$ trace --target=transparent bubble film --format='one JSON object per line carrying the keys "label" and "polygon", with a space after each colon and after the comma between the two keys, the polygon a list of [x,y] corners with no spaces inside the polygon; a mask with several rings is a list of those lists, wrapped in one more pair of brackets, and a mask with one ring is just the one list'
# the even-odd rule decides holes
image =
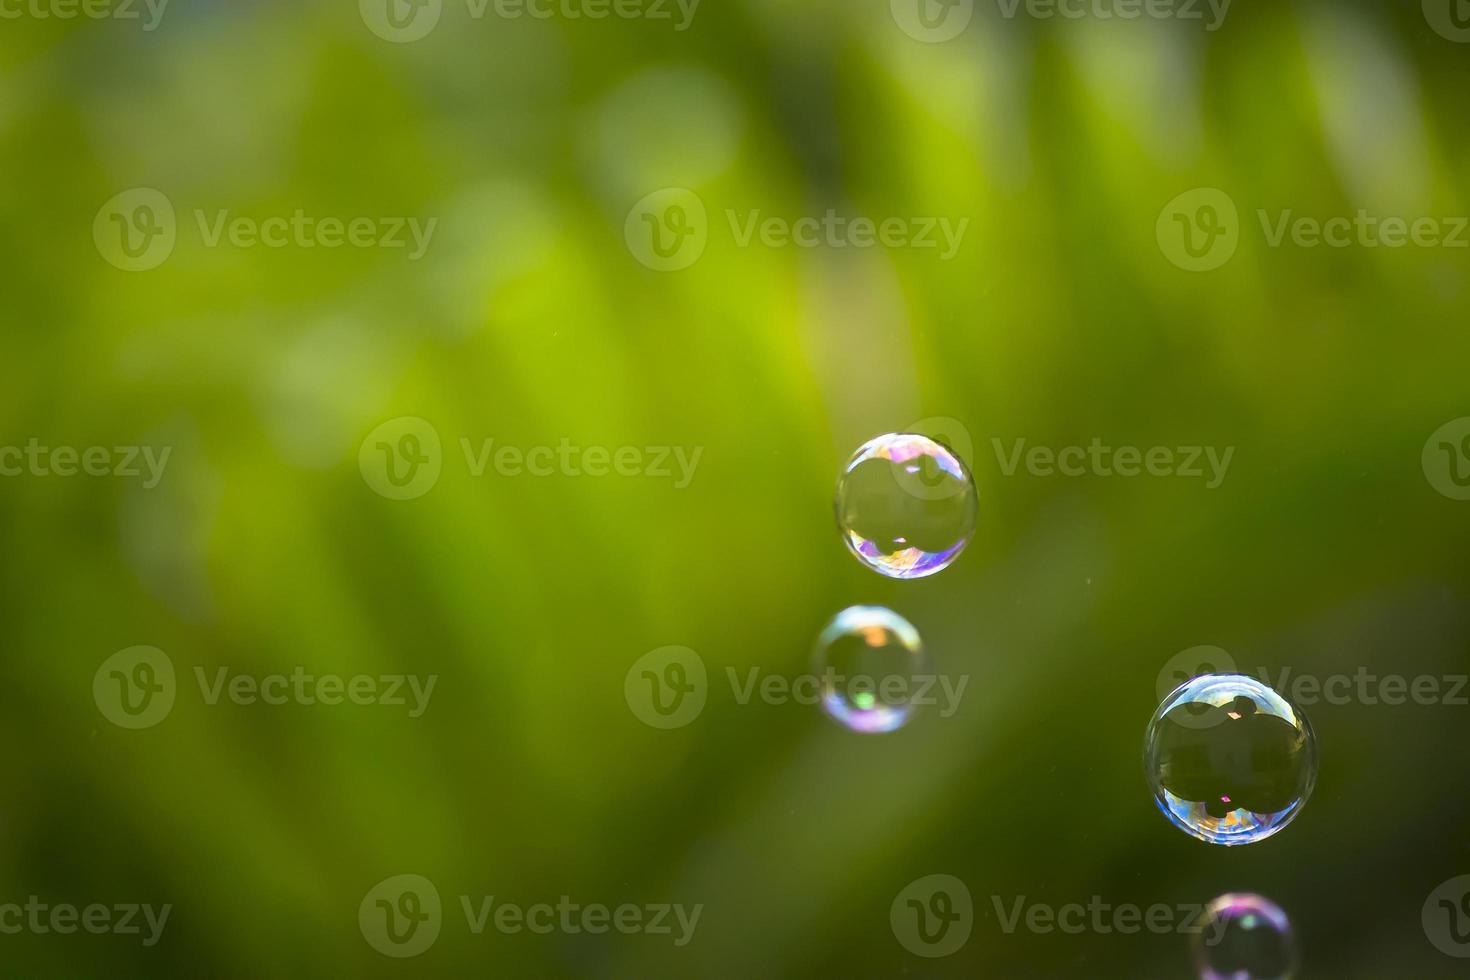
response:
{"label": "transparent bubble film", "polygon": [[916,695],[927,689],[934,672],[917,630],[907,620],[888,609],[874,606],[853,606],[836,615],[819,634],[812,656],[812,670],[820,684],[822,708],[830,717],[852,731],[867,733],[891,732],[905,725],[914,713]]}
{"label": "transparent bubble film", "polygon": [[1145,737],[1145,768],[1159,808],[1175,826],[1201,840],[1226,846],[1253,843],[1277,833],[1297,816],[1313,789],[1318,765],[1315,737],[1303,713],[1261,680],[1239,674],[1205,674],[1187,681],[1165,698],[1149,723]]}
{"label": "transparent bubble film", "polygon": [[1220,896],[1208,905],[1193,940],[1193,955],[1197,977],[1201,980],[1289,980],[1296,974],[1297,954],[1295,939],[1289,920],[1280,907],[1262,896],[1246,893],[1233,893]]}
{"label": "transparent bubble film", "polygon": [[836,517],[845,542],[859,561],[880,574],[896,579],[914,579],[933,575],[952,564],[971,540],[977,521],[977,493],[969,471],[955,453],[926,436],[914,434],[887,434],[871,440],[858,449],[842,470],[836,494]]}

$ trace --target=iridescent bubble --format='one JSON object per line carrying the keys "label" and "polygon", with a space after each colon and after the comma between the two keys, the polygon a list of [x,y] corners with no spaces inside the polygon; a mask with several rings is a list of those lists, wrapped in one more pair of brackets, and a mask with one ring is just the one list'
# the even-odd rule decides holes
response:
{"label": "iridescent bubble", "polygon": [[1199,980],[1289,980],[1295,975],[1297,960],[1295,938],[1285,913],[1274,903],[1258,895],[1246,893],[1233,893],[1220,896],[1208,905],[1193,940],[1195,966]]}
{"label": "iridescent bubble", "polygon": [[916,434],[886,434],[862,445],[844,467],[837,487],[836,512],[839,527],[850,550],[864,564],[883,575],[901,579],[919,578],[934,574],[951,564],[969,543],[977,521],[977,493],[969,471],[951,450],[925,436]]}
{"label": "iridescent bubble", "polygon": [[1187,681],[1165,698],[1149,723],[1145,738],[1145,767],[1159,807],[1172,824],[1203,841],[1229,846],[1257,842],[1281,830],[1301,811],[1314,786],[1318,762],[1315,735],[1302,712],[1262,681],[1242,674],[1205,674]]}
{"label": "iridescent bubble", "polygon": [[820,702],[825,712],[845,727],[863,733],[891,732],[907,723],[914,712],[916,697],[932,687],[932,666],[916,629],[906,619],[881,606],[852,606],[837,614],[818,635],[812,658],[812,671],[820,684]]}

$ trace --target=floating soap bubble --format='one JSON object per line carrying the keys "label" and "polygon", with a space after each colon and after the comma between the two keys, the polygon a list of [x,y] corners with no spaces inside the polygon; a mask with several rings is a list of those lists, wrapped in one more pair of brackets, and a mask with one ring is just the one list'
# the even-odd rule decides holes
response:
{"label": "floating soap bubble", "polygon": [[1297,957],[1295,938],[1285,913],[1274,903],[1258,895],[1245,893],[1233,893],[1220,896],[1208,905],[1193,940],[1195,966],[1199,980],[1289,980],[1296,975]]}
{"label": "floating soap bubble", "polygon": [[916,697],[932,688],[932,666],[916,629],[907,620],[886,608],[871,606],[853,606],[837,614],[819,634],[812,657],[812,670],[820,685],[820,703],[827,714],[850,730],[866,733],[890,732],[906,724],[914,712]]}
{"label": "floating soap bubble", "polygon": [[969,543],[977,522],[977,494],[972,478],[962,461],[949,449],[925,436],[914,434],[887,434],[871,440],[858,449],[843,469],[837,488],[836,509],[838,523],[849,549],[864,564],[883,575],[901,579],[919,578],[934,574],[951,564]]}
{"label": "floating soap bubble", "polygon": [[1205,674],[1187,681],[1165,698],[1149,723],[1145,738],[1145,767],[1159,807],[1174,825],[1203,841],[1225,845],[1254,843],[1282,830],[1301,810],[1314,787],[1318,761],[1315,737],[1303,713],[1262,681],[1242,674]]}

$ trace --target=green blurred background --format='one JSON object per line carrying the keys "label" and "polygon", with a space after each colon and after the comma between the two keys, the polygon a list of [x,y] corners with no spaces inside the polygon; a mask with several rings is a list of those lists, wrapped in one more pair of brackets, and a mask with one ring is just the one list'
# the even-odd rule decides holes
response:
{"label": "green blurred background", "polygon": [[[172,904],[161,942],[116,935],[0,934],[0,974],[17,975],[1171,978],[1191,976],[1186,936],[1005,932],[993,903],[1193,903],[1236,889],[1272,896],[1297,924],[1306,977],[1452,977],[1465,971],[1426,937],[1420,908],[1439,883],[1470,871],[1470,706],[1353,704],[1309,706],[1323,756],[1317,792],[1296,823],[1265,843],[1226,851],[1186,838],[1156,812],[1139,761],[1160,669],[1180,650],[1207,643],[1269,671],[1454,675],[1470,671],[1470,504],[1438,493],[1420,463],[1427,438],[1469,409],[1466,249],[1269,246],[1255,214],[1447,216],[1470,214],[1470,46],[1435,31],[1418,3],[1237,3],[1217,31],[1177,19],[1041,19],[981,1],[961,34],[939,44],[910,37],[886,2],[705,0],[683,32],[671,20],[471,17],[463,0],[446,0],[435,30],[407,44],[380,38],[353,0],[237,3],[173,0],[160,21],[0,19],[0,257],[5,273],[0,445],[173,447],[163,480],[25,475],[1,480],[4,796],[0,814],[0,902]],[[969,436],[982,509],[975,541],[952,569],[920,582],[884,581],[846,555],[832,521],[832,490],[841,461],[864,439],[936,415],[959,421]],[[725,671],[798,674],[824,621],[850,603],[888,604],[917,625],[942,672],[970,679],[960,710],[881,737],[849,734],[809,706],[736,702]],[[1111,445],[1236,447],[1226,480],[1004,475],[991,442],[1084,446],[1095,436]],[[703,904],[693,937],[470,932],[458,896],[514,902]],[[430,707],[206,704],[193,674],[231,672],[438,675]],[[725,214],[824,215],[969,219],[961,249],[740,247]],[[403,249],[208,246],[193,213],[263,218],[437,217],[428,253],[414,262]],[[459,440],[501,446],[675,446],[703,452],[694,478],[470,475]],[[969,943],[942,960],[914,956],[889,928],[890,903],[914,879],[942,872],[967,883],[976,911]],[[410,872],[432,880],[445,906],[438,941],[412,960],[381,956],[358,928],[359,903],[383,879]],[[697,650],[711,677],[705,711],[678,730],[645,726],[624,698],[624,676],[643,654],[673,644]],[[1206,273],[1176,268],[1155,238],[1161,208],[1197,186],[1223,189],[1240,209],[1238,252]],[[140,643],[164,650],[179,674],[172,713],[141,731],[111,724],[91,693],[102,661]],[[159,190],[177,211],[177,246],[157,268],[125,272],[100,253],[92,228],[109,199],[138,186]],[[708,209],[708,248],[685,270],[647,269],[624,236],[631,207],[666,187],[689,188]],[[358,451],[376,427],[402,415],[426,419],[444,441],[439,483],[412,501],[373,492]]]}

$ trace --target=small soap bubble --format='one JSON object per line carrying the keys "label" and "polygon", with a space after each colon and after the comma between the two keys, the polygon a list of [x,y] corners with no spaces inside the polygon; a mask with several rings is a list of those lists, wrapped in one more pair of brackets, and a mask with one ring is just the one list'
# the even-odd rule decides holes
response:
{"label": "small soap bubble", "polygon": [[826,714],[850,730],[866,733],[890,732],[907,724],[913,713],[917,696],[928,689],[933,677],[930,661],[916,629],[907,620],[887,608],[873,606],[852,606],[836,615],[819,634],[812,657],[812,671],[820,684],[820,702]]}
{"label": "small soap bubble", "polygon": [[1233,893],[1220,896],[1208,905],[1193,939],[1194,962],[1199,980],[1291,980],[1296,974],[1297,953],[1294,935],[1286,915],[1276,904],[1261,896],[1247,893]]}
{"label": "small soap bubble", "polygon": [[1240,674],[1203,674],[1184,683],[1163,700],[1150,722],[1145,735],[1145,768],[1159,808],[1176,827],[1204,841],[1229,846],[1257,842],[1276,833],[1293,820],[1305,804],[1314,786],[1318,763],[1316,738],[1302,711],[1259,679]]}
{"label": "small soap bubble", "polygon": [[938,442],[919,434],[887,434],[871,440],[858,449],[843,469],[835,496],[838,525],[850,550],[863,564],[885,576],[901,579],[919,579],[937,573],[955,561],[971,539],[977,523],[977,494],[972,477],[959,457]]}

